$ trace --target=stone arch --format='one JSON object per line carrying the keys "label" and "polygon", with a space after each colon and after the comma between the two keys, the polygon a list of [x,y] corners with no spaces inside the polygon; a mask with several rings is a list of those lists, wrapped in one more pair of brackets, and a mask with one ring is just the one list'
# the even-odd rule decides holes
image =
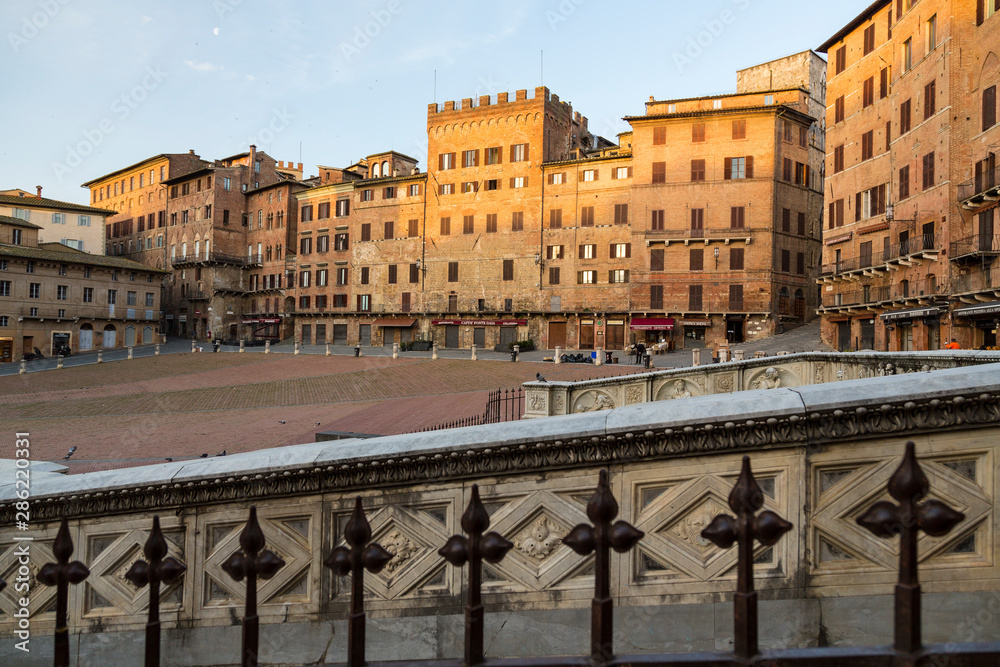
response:
{"label": "stone arch", "polygon": [[702,391],[698,385],[690,381],[683,378],[675,378],[664,382],[657,390],[654,400],[659,401],[702,395]]}
{"label": "stone arch", "polygon": [[1000,59],[995,52],[990,51],[984,58],[982,67],[979,73],[978,81],[975,82],[974,90],[985,85],[987,86],[996,81],[1000,78]]}
{"label": "stone arch", "polygon": [[744,388],[748,390],[757,389],[772,389],[782,387],[795,387],[800,385],[801,383],[797,375],[786,368],[779,366],[769,366],[756,369],[745,376],[745,384]]}
{"label": "stone arch", "polygon": [[584,391],[576,400],[575,399],[573,413],[596,411],[608,409],[612,409],[616,407],[615,402],[609,394],[603,391],[596,390]]}

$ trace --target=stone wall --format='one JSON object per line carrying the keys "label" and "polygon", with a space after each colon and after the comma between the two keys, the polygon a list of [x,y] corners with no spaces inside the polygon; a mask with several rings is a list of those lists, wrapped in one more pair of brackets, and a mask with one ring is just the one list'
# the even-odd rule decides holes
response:
{"label": "stone wall", "polygon": [[[699,530],[726,505],[743,453],[750,453],[766,506],[792,522],[795,528],[773,547],[757,549],[756,562],[763,648],[891,642],[891,590],[896,578],[896,542],[875,539],[855,525],[855,516],[885,495],[885,482],[902,457],[904,440],[914,439],[932,492],[967,515],[947,537],[920,537],[926,641],[969,641],[997,637],[996,614],[976,615],[1000,605],[996,504],[1000,387],[997,364],[924,372],[919,383],[906,375],[652,402],[604,412],[434,432],[283,447],[241,455],[71,476],[42,476],[33,482],[31,572],[52,559],[51,546],[59,517],[68,515],[77,557],[92,570],[87,581],[70,592],[70,619],[75,665],[140,662],[146,598],[123,579],[147,537],[153,513],[159,515],[173,554],[189,566],[180,584],[163,591],[164,664],[229,664],[237,662],[243,589],[222,571],[221,564],[236,548],[249,505],[256,504],[267,543],[287,564],[259,589],[262,661],[270,665],[338,661],[345,656],[348,583],[333,576],[321,562],[341,538],[355,495],[361,495],[376,539],[396,555],[382,573],[368,576],[369,660],[456,657],[462,652],[464,572],[447,565],[435,552],[455,532],[476,481],[495,529],[516,544],[504,561],[484,571],[488,656],[586,653],[593,561],[576,555],[558,540],[581,521],[601,468],[607,468],[622,517],[647,533],[634,551],[613,557],[612,590],[616,598],[617,648],[623,652],[712,650],[730,647],[736,550],[722,551],[702,540]],[[0,642],[0,662],[39,665],[51,661],[53,590],[32,583],[33,652],[16,656],[11,641]],[[14,534],[0,532],[0,575],[12,582]],[[13,605],[9,590],[0,596],[0,636],[11,637]],[[0,485],[0,525],[12,526],[14,487]]]}

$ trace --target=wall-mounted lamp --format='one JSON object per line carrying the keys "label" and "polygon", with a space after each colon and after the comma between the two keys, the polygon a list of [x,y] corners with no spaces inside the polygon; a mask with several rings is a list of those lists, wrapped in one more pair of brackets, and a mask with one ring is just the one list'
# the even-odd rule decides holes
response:
{"label": "wall-mounted lamp", "polygon": [[540,262],[540,254],[535,254],[534,258],[534,262],[537,264],[541,263]]}
{"label": "wall-mounted lamp", "polygon": [[716,270],[718,267],[718,265],[720,253],[720,249],[717,245],[714,249],[715,264]]}

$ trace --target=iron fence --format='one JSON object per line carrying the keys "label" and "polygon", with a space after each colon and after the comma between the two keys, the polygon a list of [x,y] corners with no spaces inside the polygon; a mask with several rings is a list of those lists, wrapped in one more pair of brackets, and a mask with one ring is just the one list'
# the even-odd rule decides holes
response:
{"label": "iron fence", "polygon": [[480,414],[429,426],[413,432],[424,432],[511,421],[517,421],[522,418],[524,411],[524,403],[525,397],[523,388],[515,388],[511,389],[498,389],[489,393],[485,410]]}
{"label": "iron fence", "polygon": [[[727,499],[731,513],[719,513],[699,535],[724,550],[737,546],[737,579],[733,602],[734,644],[731,652],[624,656],[614,653],[614,597],[611,590],[612,550],[622,554],[633,550],[646,534],[618,517],[619,506],[609,486],[607,470],[600,470],[597,487],[585,510],[590,523],[578,524],[560,540],[581,557],[595,556],[590,639],[586,657],[486,659],[484,653],[485,607],[481,597],[483,563],[501,562],[514,544],[490,528],[490,518],[475,484],[460,524],[465,534],[451,536],[436,553],[451,566],[468,569],[464,647],[462,660],[409,660],[411,667],[502,665],[513,667],[603,667],[633,665],[686,667],[767,665],[773,667],[913,667],[946,664],[950,667],[994,667],[1000,663],[1000,641],[969,644],[924,645],[922,641],[921,594],[918,572],[918,535],[922,532],[931,536],[947,535],[966,515],[935,499],[926,500],[930,485],[916,458],[914,443],[908,441],[902,463],[887,482],[888,495],[895,501],[878,500],[855,519],[862,528],[882,539],[900,538],[898,577],[894,595],[894,644],[890,647],[830,647],[760,651],[758,636],[758,599],[754,579],[754,545],[774,546],[794,526],[771,510],[761,511],[765,497],[753,474],[748,456],[743,457],[741,472]],[[359,495],[344,531],[346,545],[334,548],[322,563],[337,576],[351,578],[346,666],[361,667],[366,664],[365,570],[377,575],[395,555],[371,540],[372,532]],[[257,614],[257,581],[270,579],[286,564],[268,545],[252,506],[236,550],[221,567],[236,583],[246,581],[240,660],[243,666],[257,666],[259,659],[259,618]],[[63,519],[52,549],[58,562],[45,564],[36,576],[41,584],[57,588],[54,665],[69,666],[70,642],[66,604],[69,586],[81,584],[91,573],[81,561],[70,561],[74,550],[67,519]],[[138,588],[178,581],[187,565],[172,557],[156,516],[144,550],[145,559],[134,563],[124,577]],[[159,596],[149,595],[144,664],[153,667],[160,665]],[[225,661],[226,646],[219,646],[212,662]]]}

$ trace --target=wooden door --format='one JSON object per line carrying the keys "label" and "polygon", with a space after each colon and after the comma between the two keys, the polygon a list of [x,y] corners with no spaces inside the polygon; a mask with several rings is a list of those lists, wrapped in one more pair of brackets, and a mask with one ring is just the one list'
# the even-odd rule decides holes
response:
{"label": "wooden door", "polygon": [[555,347],[566,348],[566,322],[549,322],[548,347],[550,349],[554,349]]}

